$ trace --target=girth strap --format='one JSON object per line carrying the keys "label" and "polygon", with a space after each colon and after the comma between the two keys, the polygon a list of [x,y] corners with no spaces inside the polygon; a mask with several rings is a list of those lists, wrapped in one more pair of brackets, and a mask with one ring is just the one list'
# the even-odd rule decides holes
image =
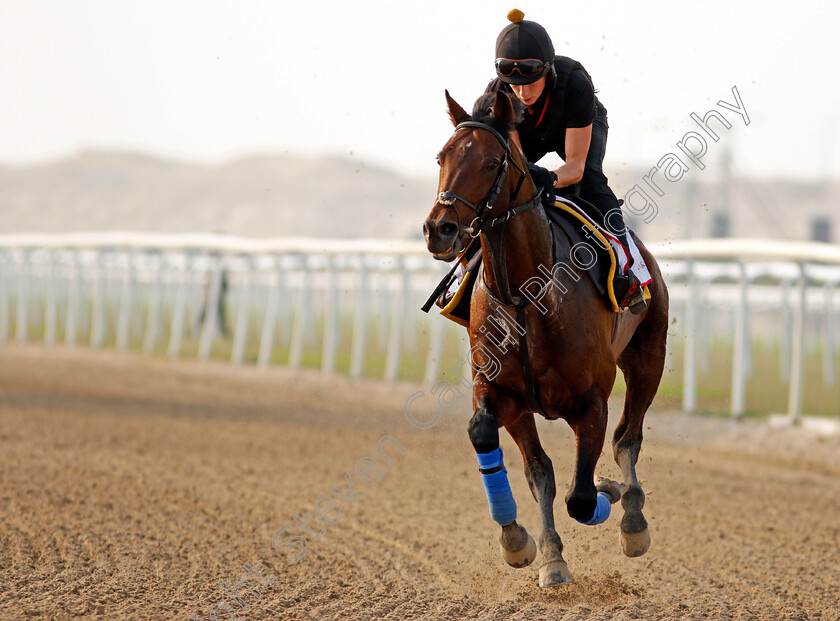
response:
{"label": "girth strap", "polygon": [[519,339],[520,358],[525,382],[525,394],[529,407],[533,411],[545,416],[545,415],[540,405],[536,387],[533,380],[527,342],[527,334],[525,314],[525,305],[516,305],[517,323],[524,328],[522,331],[518,331]]}
{"label": "girth strap", "polygon": [[511,296],[508,291],[508,297],[513,299],[504,300],[494,294],[487,283],[483,263],[478,273],[484,285],[484,289],[489,296],[497,302],[505,306],[512,306],[516,311],[516,321],[521,330],[517,328],[518,342],[520,353],[520,363],[522,368],[525,385],[525,394],[526,404],[532,411],[545,415],[540,405],[539,398],[532,374],[527,339],[527,326],[525,314],[525,309],[533,301],[526,296]]}

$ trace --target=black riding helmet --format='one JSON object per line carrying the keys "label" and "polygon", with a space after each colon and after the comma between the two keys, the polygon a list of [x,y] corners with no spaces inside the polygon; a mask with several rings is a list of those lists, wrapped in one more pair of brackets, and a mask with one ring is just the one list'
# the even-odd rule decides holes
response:
{"label": "black riding helmet", "polygon": [[[507,16],[512,23],[503,29],[496,39],[496,71],[499,78],[505,83],[517,85],[531,84],[549,73],[554,57],[554,46],[546,30],[538,23],[524,20],[524,14],[517,9],[512,9]],[[513,62],[509,61],[530,61],[537,60],[541,63]]]}

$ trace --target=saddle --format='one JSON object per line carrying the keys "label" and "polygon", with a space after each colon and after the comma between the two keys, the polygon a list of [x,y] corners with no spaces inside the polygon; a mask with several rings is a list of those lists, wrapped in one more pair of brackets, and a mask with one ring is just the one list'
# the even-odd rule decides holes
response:
{"label": "saddle", "polygon": [[[613,237],[602,224],[602,216],[595,206],[578,197],[556,199],[553,207],[545,208],[553,238],[553,259],[555,266],[558,262],[571,263],[588,276],[602,299],[615,312],[623,312],[627,307],[629,292],[639,285],[643,287],[645,299],[650,299],[649,284],[650,278],[645,265],[641,282],[625,267],[631,251],[626,250],[621,262],[608,238]],[[441,315],[465,327],[469,326],[471,294],[483,258],[478,246],[470,255],[461,259],[464,269],[464,275],[454,293],[444,292],[437,300]],[[558,256],[560,235],[567,237],[572,248],[583,242],[591,250],[594,261],[582,259],[573,260],[570,256]]]}

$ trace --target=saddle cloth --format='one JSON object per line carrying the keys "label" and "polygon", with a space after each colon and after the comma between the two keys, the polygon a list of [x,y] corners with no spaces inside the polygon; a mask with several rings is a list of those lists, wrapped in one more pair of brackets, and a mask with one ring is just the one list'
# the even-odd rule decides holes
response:
{"label": "saddle cloth", "polygon": [[[556,197],[555,202],[555,208],[562,210],[577,219],[590,230],[594,229],[600,232],[606,240],[608,240],[615,254],[618,271],[622,274],[626,274],[629,266],[629,259],[632,255],[633,263],[633,272],[643,286],[650,284],[652,277],[633,237],[628,232],[626,239],[628,246],[624,246],[615,235],[601,224],[603,217],[594,206],[580,198]],[[549,212],[548,214],[551,220],[558,225],[562,222],[568,222],[568,220],[554,220]],[[580,238],[580,234],[572,234],[573,243]]]}
{"label": "saddle cloth", "polygon": [[[632,272],[643,288],[647,300],[651,297],[647,287],[652,279],[650,272],[632,236],[628,233],[626,237],[628,247],[624,246],[616,236],[600,223],[603,217],[594,206],[578,197],[571,198],[559,197],[555,200],[554,208],[545,210],[550,222],[555,225],[553,229],[555,239],[561,229],[569,239],[573,248],[578,244],[585,243],[594,255],[594,263],[590,266],[586,265],[586,254],[576,253],[579,261],[585,265],[576,264],[589,276],[599,293],[607,299],[615,312],[620,312],[622,304],[618,303],[629,283],[629,257],[633,258]],[[565,258],[555,256],[555,262]]]}

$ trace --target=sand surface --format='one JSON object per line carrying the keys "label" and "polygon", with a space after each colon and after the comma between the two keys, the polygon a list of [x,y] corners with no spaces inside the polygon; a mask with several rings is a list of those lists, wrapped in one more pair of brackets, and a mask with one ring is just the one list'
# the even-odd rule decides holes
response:
{"label": "sand surface", "polygon": [[[567,620],[684,619],[839,620],[840,612],[840,439],[773,427],[651,411],[639,467],[653,539],[652,549],[641,559],[625,559],[618,546],[618,511],[603,525],[588,528],[570,520],[561,499],[571,478],[573,440],[564,422],[540,423],[543,442],[554,463],[561,495],[555,514],[574,582],[549,591],[538,588],[536,568],[508,569],[498,554],[498,526],[490,519],[467,430],[468,400],[450,409],[433,428],[418,431],[401,413],[406,400],[422,387],[333,378],[285,369],[263,370],[90,351],[4,344],[0,349],[0,619],[210,619],[214,605],[217,618],[268,619],[555,619]],[[538,535],[537,509],[523,477],[521,459],[506,434],[502,442],[522,525]],[[619,477],[608,449],[598,465],[601,474]],[[418,399],[418,416],[430,417],[429,399]],[[311,534],[294,524],[294,514],[308,521]],[[307,551],[294,543],[276,550],[304,534]],[[332,525],[317,525],[316,506]],[[238,603],[222,585],[237,587]]]}

